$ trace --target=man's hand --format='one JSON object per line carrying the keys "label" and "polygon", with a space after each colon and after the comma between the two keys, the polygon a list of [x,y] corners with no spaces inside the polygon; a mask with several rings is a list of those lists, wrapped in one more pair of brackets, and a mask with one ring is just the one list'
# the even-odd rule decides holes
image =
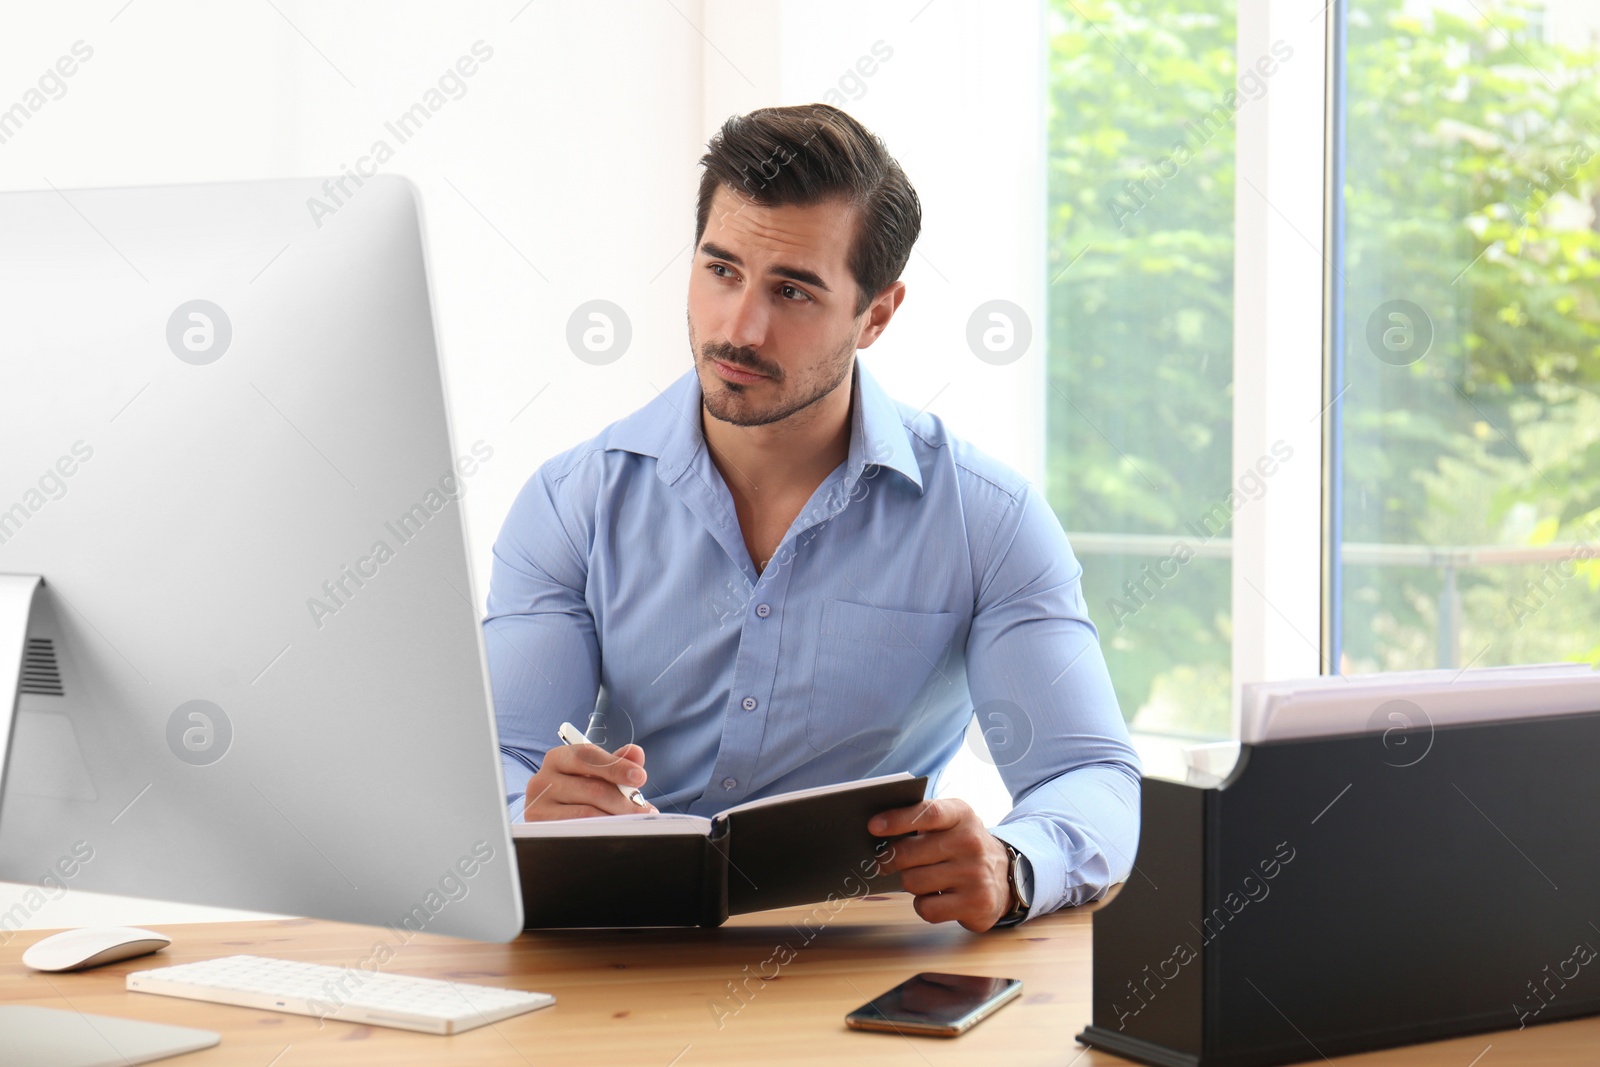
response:
{"label": "man's hand", "polygon": [[939,799],[881,813],[869,820],[868,831],[878,836],[916,834],[892,844],[892,856],[880,866],[884,872],[900,871],[903,888],[915,895],[914,908],[925,921],[936,923],[954,920],[975,933],[990,929],[1010,908],[1009,855],[999,839],[990,834],[971,806],[958,799]]}
{"label": "man's hand", "polygon": [[580,818],[616,814],[657,813],[655,806],[640,807],[623,796],[616,785],[641,786],[646,780],[644,750],[636,744],[624,745],[613,754],[594,744],[556,746],[548,751],[539,771],[528,780],[525,795],[524,817],[528,822]]}

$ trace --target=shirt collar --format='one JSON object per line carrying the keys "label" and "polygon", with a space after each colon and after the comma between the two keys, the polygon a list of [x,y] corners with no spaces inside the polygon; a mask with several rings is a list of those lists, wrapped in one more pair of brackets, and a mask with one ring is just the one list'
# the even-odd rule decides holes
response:
{"label": "shirt collar", "polygon": [[[700,419],[702,396],[698,376],[692,367],[651,401],[613,426],[604,446],[657,458],[657,475],[670,484],[683,474],[705,445]],[[921,473],[909,435],[895,401],[887,395],[858,359],[854,369],[851,437],[846,463],[845,482],[854,485],[868,465],[876,464],[897,471],[922,491]]]}

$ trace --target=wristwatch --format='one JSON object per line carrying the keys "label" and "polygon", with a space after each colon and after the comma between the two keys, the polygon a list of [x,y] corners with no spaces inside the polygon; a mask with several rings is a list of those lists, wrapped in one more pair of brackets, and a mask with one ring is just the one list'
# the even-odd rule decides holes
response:
{"label": "wristwatch", "polygon": [[1031,906],[1032,888],[1032,873],[1031,864],[1026,856],[1008,842],[1001,841],[1009,857],[1008,872],[1008,883],[1011,895],[1011,907],[996,923],[997,927],[1011,926],[1021,922],[1026,916]]}

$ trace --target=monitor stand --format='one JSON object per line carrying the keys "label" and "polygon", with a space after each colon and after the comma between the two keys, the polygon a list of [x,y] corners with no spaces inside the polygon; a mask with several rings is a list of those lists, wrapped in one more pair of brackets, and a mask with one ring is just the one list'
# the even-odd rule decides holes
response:
{"label": "monitor stand", "polygon": [[4,796],[8,760],[21,690],[26,641],[36,595],[44,585],[43,576],[24,574],[0,574],[0,799]]}
{"label": "monitor stand", "polygon": [[[214,1046],[221,1038],[214,1032],[35,1006],[4,1005],[0,1007],[0,1033],[5,1034],[6,1062],[11,1067],[117,1067],[144,1063]],[[0,799],[4,794],[6,772],[24,674],[26,640],[37,593],[45,586],[40,575],[0,574]]]}
{"label": "monitor stand", "polygon": [[7,1049],[6,1063],[12,1067],[125,1067],[132,1064],[142,1064],[218,1045],[221,1036],[216,1032],[36,1006],[0,1005],[0,1031],[6,1035]]}

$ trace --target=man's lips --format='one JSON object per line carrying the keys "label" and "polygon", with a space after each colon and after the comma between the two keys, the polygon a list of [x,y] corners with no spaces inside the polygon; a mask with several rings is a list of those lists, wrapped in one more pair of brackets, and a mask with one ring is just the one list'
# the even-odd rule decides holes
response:
{"label": "man's lips", "polygon": [[713,364],[724,378],[737,383],[751,383],[765,379],[767,376],[743,369],[716,359],[712,359]]}

